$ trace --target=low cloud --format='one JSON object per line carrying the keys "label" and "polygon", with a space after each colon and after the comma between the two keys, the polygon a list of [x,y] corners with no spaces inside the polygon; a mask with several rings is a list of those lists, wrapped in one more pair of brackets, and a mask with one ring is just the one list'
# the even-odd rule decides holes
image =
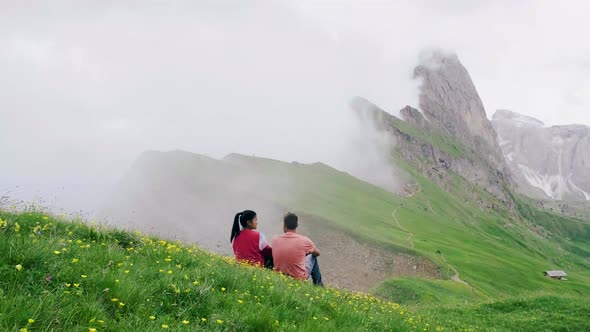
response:
{"label": "low cloud", "polygon": [[[347,104],[351,97],[363,96],[393,114],[406,105],[416,106],[418,93],[411,73],[423,48],[438,47],[455,51],[469,71],[490,115],[497,108],[508,108],[537,117],[548,124],[586,121],[588,68],[583,66],[590,50],[574,31],[586,31],[585,2],[558,7],[551,2],[511,1],[475,5],[464,1],[395,3],[373,0],[362,3],[321,1],[230,1],[165,3],[161,2],[97,2],[92,5],[57,0],[48,5],[5,4],[0,15],[0,154],[0,193],[9,192],[17,199],[41,199],[51,206],[93,210],[138,155],[145,150],[188,150],[220,158],[231,152],[304,162],[322,161],[340,169],[354,171],[348,162],[358,135],[358,123]],[[373,151],[364,160],[372,160],[381,153]]]}

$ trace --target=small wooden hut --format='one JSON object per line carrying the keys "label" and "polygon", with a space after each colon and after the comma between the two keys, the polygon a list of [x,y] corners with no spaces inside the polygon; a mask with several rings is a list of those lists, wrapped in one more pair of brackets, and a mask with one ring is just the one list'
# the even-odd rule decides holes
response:
{"label": "small wooden hut", "polygon": [[561,280],[565,280],[565,277],[567,277],[567,275],[564,271],[558,270],[553,270],[551,271],[545,271],[544,274],[547,277],[549,277],[553,279]]}

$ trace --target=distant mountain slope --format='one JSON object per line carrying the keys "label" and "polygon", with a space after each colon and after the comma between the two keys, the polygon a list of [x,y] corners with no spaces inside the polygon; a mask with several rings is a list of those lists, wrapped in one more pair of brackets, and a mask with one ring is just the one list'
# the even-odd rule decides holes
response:
{"label": "distant mountain slope", "polygon": [[[550,268],[567,268],[572,280],[559,288],[563,293],[586,294],[590,289],[585,283],[590,277],[586,271],[590,249],[579,245],[588,239],[590,226],[573,220],[543,214],[523,203],[523,207],[530,219],[524,219],[515,211],[507,209],[498,199],[460,177],[450,169],[446,171],[449,186],[445,192],[406,162],[399,163],[413,176],[420,190],[400,197],[320,163],[312,164],[289,163],[268,159],[236,155],[217,160],[185,152],[145,152],[127,174],[106,204],[105,212],[129,227],[144,229],[198,243],[221,253],[230,253],[229,230],[235,211],[252,208],[258,211],[260,228],[269,237],[281,231],[281,215],[288,209],[302,215],[302,232],[309,235],[322,249],[322,269],[326,268],[326,281],[354,289],[370,289],[385,279],[412,275],[420,283],[430,284],[432,278],[442,278],[436,287],[447,287],[450,293],[458,292],[453,301],[470,301],[499,295],[524,294],[530,291],[554,291],[558,285],[541,277],[540,271]],[[479,206],[473,201],[482,201]]]}
{"label": "distant mountain slope", "polygon": [[232,255],[229,236],[234,214],[245,209],[254,209],[259,215],[259,229],[269,238],[282,232],[282,218],[285,212],[294,211],[301,215],[301,232],[308,234],[322,251],[322,266],[329,284],[355,290],[367,291],[388,277],[411,276],[430,278],[440,277],[439,268],[426,258],[410,253],[402,246],[391,245],[403,241],[405,234],[386,234],[386,239],[377,240],[366,236],[374,226],[390,229],[388,222],[395,207],[395,196],[385,191],[321,163],[308,165],[233,154],[219,160],[183,151],[160,152],[150,151],[142,154],[126,174],[104,206],[103,213],[118,225],[133,229],[139,229],[196,243],[200,246],[222,254]]}
{"label": "distant mountain slope", "polygon": [[504,110],[499,110],[494,114],[492,123],[498,134],[498,139],[509,166],[521,190],[525,193],[538,197],[547,197],[558,200],[590,200],[590,127],[579,125],[571,125],[546,127],[542,121],[513,112]]}

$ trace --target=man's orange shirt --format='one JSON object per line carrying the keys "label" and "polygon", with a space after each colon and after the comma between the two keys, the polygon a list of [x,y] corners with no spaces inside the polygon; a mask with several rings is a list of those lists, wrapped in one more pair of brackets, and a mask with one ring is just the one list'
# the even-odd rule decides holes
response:
{"label": "man's orange shirt", "polygon": [[298,279],[306,280],[308,277],[308,273],[305,267],[305,259],[306,255],[316,250],[316,248],[311,240],[304,236],[292,232],[288,232],[281,235],[274,236],[271,241],[272,253],[275,271],[284,273]]}

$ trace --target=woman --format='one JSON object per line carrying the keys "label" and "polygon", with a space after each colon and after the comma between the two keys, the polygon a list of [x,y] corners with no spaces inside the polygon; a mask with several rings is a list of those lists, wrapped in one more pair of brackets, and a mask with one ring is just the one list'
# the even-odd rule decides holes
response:
{"label": "woman", "polygon": [[[250,264],[272,268],[272,250],[264,235],[256,230],[257,226],[257,216],[255,212],[250,210],[246,210],[236,214],[234,220],[229,243],[233,242],[233,249],[236,259],[242,261],[248,261]],[[242,230],[239,229],[241,224]]]}

